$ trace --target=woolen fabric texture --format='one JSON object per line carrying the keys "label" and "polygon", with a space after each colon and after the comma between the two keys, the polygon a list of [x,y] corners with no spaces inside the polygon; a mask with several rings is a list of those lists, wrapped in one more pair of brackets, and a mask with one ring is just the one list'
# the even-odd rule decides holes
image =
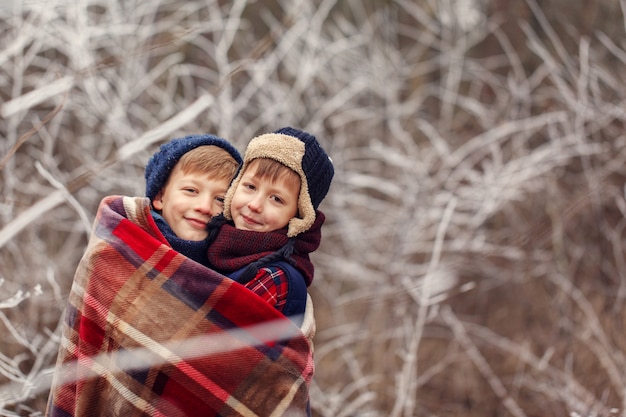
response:
{"label": "woolen fabric texture", "polygon": [[160,146],[160,150],[151,157],[147,164],[145,169],[146,189],[146,196],[152,201],[163,187],[167,181],[172,170],[179,160],[184,154],[197,147],[207,145],[212,145],[217,146],[225,150],[241,165],[242,161],[240,153],[229,142],[222,138],[209,134],[191,135],[175,139]]}
{"label": "woolen fabric texture", "polygon": [[286,233],[286,228],[271,232],[259,232],[236,229],[232,223],[226,223],[222,225],[215,239],[208,248],[208,259],[210,267],[217,271],[226,274],[236,271],[249,265],[253,265],[255,271],[262,267],[266,262],[267,257],[282,250],[286,246],[292,245],[293,252],[285,257],[302,274],[307,286],[311,285],[314,275],[314,267],[309,257],[310,253],[316,251],[321,241],[321,227],[325,220],[323,213],[318,211],[315,222],[309,230],[301,234],[295,239],[290,239]]}
{"label": "woolen fabric texture", "polygon": [[308,297],[303,324],[300,328],[248,289],[171,249],[153,222],[148,198],[109,196],[103,200],[98,210],[87,249],[78,266],[70,292],[61,333],[61,342],[46,414],[50,417],[125,416],[192,416],[215,417],[270,416],[307,415],[310,385],[314,372],[312,339],[315,331],[313,311]]}

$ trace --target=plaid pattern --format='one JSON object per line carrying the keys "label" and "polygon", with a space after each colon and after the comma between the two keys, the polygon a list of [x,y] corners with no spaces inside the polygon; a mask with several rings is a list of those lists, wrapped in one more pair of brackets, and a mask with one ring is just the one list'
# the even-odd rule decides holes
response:
{"label": "plaid pattern", "polygon": [[283,311],[287,299],[288,287],[288,281],[285,273],[281,268],[275,267],[265,267],[260,269],[255,278],[248,282],[245,286],[258,295],[279,311]]}
{"label": "plaid pattern", "polygon": [[311,307],[308,303],[304,324],[299,328],[250,290],[183,256],[169,247],[151,218],[148,199],[112,196],[104,198],[99,208],[89,244],[77,270],[69,297],[58,360],[46,415],[52,417],[91,416],[297,416],[306,415],[309,387],[314,370],[311,340],[315,331]]}

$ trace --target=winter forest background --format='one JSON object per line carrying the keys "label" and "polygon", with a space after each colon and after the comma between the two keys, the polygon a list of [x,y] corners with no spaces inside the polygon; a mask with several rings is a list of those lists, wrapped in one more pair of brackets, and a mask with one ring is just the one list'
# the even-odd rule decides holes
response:
{"label": "winter forest background", "polygon": [[313,256],[317,274],[311,290],[317,314],[316,375],[312,392],[312,409],[316,417],[381,416],[626,416],[626,188],[626,70],[626,0],[234,0],[76,0],[1,1],[0,6],[0,416],[42,416],[50,377],[58,346],[58,325],[74,271],[82,254],[99,200],[109,194],[144,195],[143,167],[152,153],[166,140],[189,133],[210,132],[229,139],[242,151],[251,137],[289,124],[314,133],[333,157],[337,173],[329,195],[320,208],[327,214],[322,247]]}

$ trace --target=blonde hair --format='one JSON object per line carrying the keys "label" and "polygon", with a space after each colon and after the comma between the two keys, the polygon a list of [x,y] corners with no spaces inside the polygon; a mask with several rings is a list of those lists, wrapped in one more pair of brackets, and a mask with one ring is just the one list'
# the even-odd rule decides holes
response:
{"label": "blonde hair", "polygon": [[179,160],[175,167],[180,169],[184,174],[193,173],[204,173],[215,179],[231,181],[237,172],[239,165],[237,161],[225,150],[219,146],[211,145],[204,145],[195,148],[184,154]]}
{"label": "blonde hair", "polygon": [[267,158],[258,158],[251,161],[246,167],[246,171],[252,168],[255,168],[254,176],[259,179],[268,180],[273,183],[279,179],[283,179],[287,186],[292,186],[300,189],[301,185],[301,179],[298,173],[297,173],[280,162]]}

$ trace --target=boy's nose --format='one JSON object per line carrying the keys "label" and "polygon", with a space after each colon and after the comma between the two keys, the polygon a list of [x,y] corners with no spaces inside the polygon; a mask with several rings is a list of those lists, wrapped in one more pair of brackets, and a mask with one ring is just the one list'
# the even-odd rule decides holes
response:
{"label": "boy's nose", "polygon": [[208,195],[209,196],[203,196],[200,200],[197,209],[202,213],[211,216],[213,216],[213,202],[214,200],[212,196]]}
{"label": "boy's nose", "polygon": [[248,205],[249,209],[255,212],[260,212],[262,209],[262,203],[260,197],[255,197],[248,202]]}

